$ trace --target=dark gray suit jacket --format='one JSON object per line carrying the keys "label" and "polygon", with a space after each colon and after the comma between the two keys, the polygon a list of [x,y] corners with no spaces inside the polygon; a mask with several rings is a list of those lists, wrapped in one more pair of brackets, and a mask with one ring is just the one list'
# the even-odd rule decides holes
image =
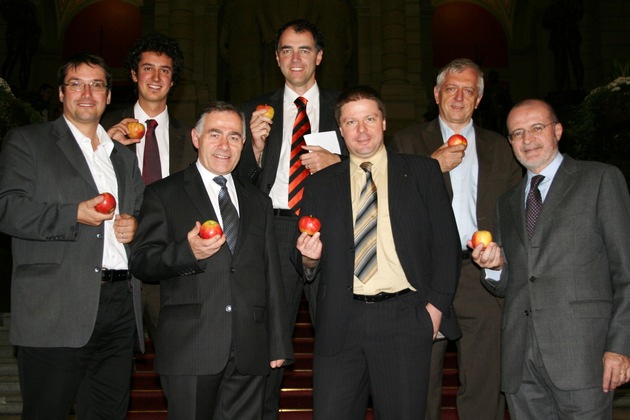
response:
{"label": "dark gray suit jacket", "polygon": [[186,236],[196,223],[217,218],[196,165],[147,186],[132,251],[132,272],[145,282],[160,282],[161,308],[156,337],[156,372],[167,375],[206,375],[215,374],[225,367],[232,347],[234,352],[238,371],[245,375],[264,375],[268,373],[270,360],[293,358],[285,295],[281,280],[279,256],[275,240],[271,200],[248,181],[244,183],[235,178],[240,214],[239,232],[235,252],[231,254],[226,243],[213,257],[198,261],[193,254]]}
{"label": "dark gray suit jacket", "polygon": [[[97,196],[99,192],[80,148],[62,116],[53,122],[22,127],[9,132],[5,138],[0,156],[0,230],[13,237],[13,258],[11,340],[14,345],[41,347],[81,347],[87,343],[93,331],[99,306],[104,230],[103,224],[93,227],[77,223],[77,203]],[[135,155],[115,141],[111,158],[118,181],[118,212],[138,216],[144,189]],[[138,336],[143,338],[140,298],[140,282],[134,279],[133,294]],[[141,338],[139,345],[143,349],[145,344]],[[129,246],[125,245],[128,255]]]}
{"label": "dark gray suit jacket", "polygon": [[[269,194],[276,178],[281,150],[283,133],[283,108],[284,88],[246,102],[242,106],[246,121],[247,135],[241,158],[236,170],[243,179],[250,178],[264,193]],[[249,122],[256,106],[262,104],[269,104],[276,110],[269,135],[266,141],[262,162],[262,168],[258,166],[252,148],[252,137]],[[333,131],[337,132],[337,137],[342,155],[347,155],[347,150],[334,117],[334,109],[339,92],[325,89],[319,87],[320,101],[319,132]]]}
{"label": "dark gray suit jacket", "polygon": [[[388,190],[391,225],[396,251],[407,279],[425,301],[434,305],[443,315],[441,330],[449,339],[457,339],[462,335],[451,305],[457,285],[461,254],[456,225],[452,210],[437,161],[429,158],[388,152]],[[303,214],[311,214],[320,219],[323,253],[318,267],[319,275],[315,280],[318,284],[315,353],[323,355],[334,355],[341,349],[348,332],[348,314],[353,302],[354,239],[350,183],[350,160],[348,159],[324,169],[307,178],[302,205]],[[302,269],[301,258],[298,254],[294,259],[298,270]]]}
{"label": "dark gray suit jacket", "polygon": [[502,333],[502,390],[513,394],[520,387],[525,355],[528,323],[532,323],[545,367],[555,386],[563,390],[601,387],[603,371],[602,357],[606,350],[630,356],[630,200],[625,180],[618,168],[600,163],[576,161],[565,155],[547,195],[531,240],[527,238],[525,223],[525,180],[499,198],[494,239],[502,245],[507,263],[499,282],[484,282],[490,291],[505,298],[505,304]]}
{"label": "dark gray suit jacket", "polygon": [[[169,113],[169,170],[171,174],[183,170],[197,161],[197,152],[192,143],[191,132],[192,128],[183,124]],[[123,110],[122,112],[116,111],[106,112],[101,119],[101,123],[106,130],[115,125],[125,118],[135,118],[133,106]],[[128,147],[135,153],[136,145],[131,143]]]}

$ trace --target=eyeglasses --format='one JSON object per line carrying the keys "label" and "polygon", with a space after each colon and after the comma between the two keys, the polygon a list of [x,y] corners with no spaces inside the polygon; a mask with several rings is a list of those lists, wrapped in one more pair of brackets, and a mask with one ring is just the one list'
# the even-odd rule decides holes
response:
{"label": "eyeglasses", "polygon": [[554,121],[549,123],[545,124],[540,123],[532,125],[529,129],[518,129],[514,131],[508,135],[508,139],[512,141],[518,140],[519,141],[524,139],[526,131],[527,132],[534,136],[539,136],[544,130],[548,126],[552,124],[558,124]]}
{"label": "eyeglasses", "polygon": [[73,80],[68,83],[65,83],[64,86],[67,86],[69,90],[76,92],[82,92],[87,84],[91,90],[97,92],[105,91],[108,87],[105,82],[101,81],[94,81],[87,83],[77,80]]}

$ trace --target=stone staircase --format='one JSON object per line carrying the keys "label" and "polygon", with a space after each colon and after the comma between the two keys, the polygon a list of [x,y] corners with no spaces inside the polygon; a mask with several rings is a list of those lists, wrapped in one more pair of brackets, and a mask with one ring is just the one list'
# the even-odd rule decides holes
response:
{"label": "stone staircase", "polygon": [[0,416],[17,415],[21,414],[22,409],[22,405],[19,386],[17,363],[14,346],[9,343],[9,332],[10,318],[9,314],[1,314],[0,323]]}

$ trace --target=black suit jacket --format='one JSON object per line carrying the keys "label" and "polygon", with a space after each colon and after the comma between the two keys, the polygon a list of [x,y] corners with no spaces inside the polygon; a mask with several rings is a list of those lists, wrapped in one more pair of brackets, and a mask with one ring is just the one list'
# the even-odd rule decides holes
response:
{"label": "black suit jacket", "polygon": [[[247,137],[239,164],[236,169],[243,179],[250,178],[264,193],[269,194],[276,178],[281,150],[283,133],[283,108],[284,88],[246,102],[242,105],[247,127]],[[263,154],[262,168],[258,166],[252,148],[252,135],[249,126],[249,122],[256,106],[262,104],[270,104],[276,111]],[[325,89],[319,87],[320,101],[320,111],[318,132],[335,131],[336,133],[342,155],[347,155],[347,150],[334,117],[334,109],[339,92]]]}
{"label": "black suit jacket", "polygon": [[[181,171],[197,161],[197,152],[192,143],[191,132],[192,128],[182,123],[169,113],[169,170],[170,174]],[[115,125],[125,118],[135,118],[133,106],[120,111],[114,111],[106,112],[101,119],[101,124],[106,130]],[[135,143],[128,146],[135,154],[136,148]]]}
{"label": "black suit jacket", "polygon": [[[77,223],[77,207],[79,203],[97,196],[99,192],[80,148],[63,116],[52,122],[21,127],[8,133],[3,143],[0,155],[0,231],[12,236],[13,256],[11,342],[16,345],[38,347],[80,347],[85,345],[91,336],[96,322],[101,288],[101,271],[104,242],[104,225],[92,226]],[[118,212],[138,216],[144,187],[135,155],[115,141],[114,148],[110,156],[118,183]],[[140,348],[144,350],[140,296],[141,283],[134,278],[133,300]],[[128,256],[131,249],[125,245]]]}
{"label": "black suit jacket", "polygon": [[[461,334],[451,303],[457,286],[461,252],[454,216],[437,161],[424,157],[399,154],[388,152],[388,188],[391,225],[396,251],[408,281],[428,303],[432,304],[444,314],[440,330],[450,339],[457,339]],[[315,174],[307,180],[302,205],[302,212],[319,218],[321,222],[321,239],[323,243],[323,253],[318,267],[319,275],[316,279],[318,286],[315,350],[317,354],[332,355],[340,350],[348,333],[348,312],[353,299],[354,239],[350,182],[350,160],[345,160]],[[297,251],[295,257],[296,266],[301,270],[301,257]]]}
{"label": "black suit jacket", "polygon": [[161,308],[156,337],[156,372],[168,375],[204,375],[215,374],[225,367],[232,347],[234,352],[238,371],[246,375],[266,375],[269,371],[269,361],[279,359],[292,359],[292,354],[285,295],[281,280],[279,257],[274,234],[271,200],[248,182],[242,183],[235,177],[240,213],[239,234],[233,256],[226,244],[212,257],[199,261],[194,257],[186,236],[196,222],[217,218],[196,165],[147,186],[139,220],[139,226],[133,246],[131,270],[144,282],[160,282]]}

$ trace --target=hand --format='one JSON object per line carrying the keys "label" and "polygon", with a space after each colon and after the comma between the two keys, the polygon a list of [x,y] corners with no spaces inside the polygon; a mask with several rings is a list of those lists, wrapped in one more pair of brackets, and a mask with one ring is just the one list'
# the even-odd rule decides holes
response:
{"label": "hand", "polygon": [[301,155],[300,159],[303,166],[312,173],[314,173],[342,160],[338,155],[334,154],[320,146],[303,146],[303,149],[309,152]]}
{"label": "hand", "polygon": [[297,239],[296,247],[301,253],[304,267],[311,268],[315,267],[321,257],[322,251],[322,243],[320,239],[320,232],[316,232],[313,236],[308,235],[305,231]]}
{"label": "hand", "polygon": [[116,238],[119,242],[124,244],[129,243],[133,240],[137,227],[137,220],[132,216],[128,214],[123,214],[119,215],[116,215],[114,221],[114,231],[116,235]]}
{"label": "hand", "polygon": [[201,222],[197,221],[194,228],[187,233],[187,238],[191,248],[197,260],[207,259],[218,252],[223,244],[226,242],[226,238],[225,234],[207,239],[204,239],[199,236],[199,232],[201,227]]}
{"label": "hand", "polygon": [[433,340],[435,340],[439,331],[441,323],[442,315],[441,311],[434,306],[429,302],[425,307],[431,318],[433,326]]}
{"label": "hand", "polygon": [[77,222],[83,224],[91,226],[99,226],[102,222],[106,220],[110,220],[114,218],[114,212],[107,214],[102,213],[98,212],[95,208],[96,205],[104,200],[103,196],[99,195],[93,198],[79,203],[77,211]]}
{"label": "hand", "polygon": [[[496,242],[492,242],[484,249],[483,244],[478,244],[476,248],[474,248],[471,254],[471,257],[476,264],[480,267],[495,270],[499,270],[503,268],[504,261],[500,246]],[[467,246],[472,249],[472,241],[468,239]]]}
{"label": "hand", "polygon": [[613,391],[618,387],[626,383],[630,380],[630,358],[621,354],[610,352],[605,352],[603,358],[604,369],[603,376],[603,391],[606,392]]}
{"label": "hand", "polygon": [[269,117],[262,115],[267,111],[264,109],[253,112],[250,122],[250,130],[252,134],[252,145],[255,156],[257,160],[264,149],[265,148],[266,140],[270,132],[273,121]]}
{"label": "hand", "polygon": [[111,138],[126,146],[136,143],[140,143],[141,139],[129,139],[128,137],[129,131],[127,125],[131,122],[140,122],[134,118],[125,118],[119,123],[111,127],[107,132],[110,138]]}
{"label": "hand", "polygon": [[453,146],[449,146],[445,143],[430,156],[434,159],[438,160],[442,173],[446,173],[450,171],[459,165],[462,161],[465,155],[464,151],[467,147],[462,144],[455,145]]}
{"label": "hand", "polygon": [[279,368],[284,364],[285,360],[286,359],[279,359],[270,362],[270,367],[273,369]]}

